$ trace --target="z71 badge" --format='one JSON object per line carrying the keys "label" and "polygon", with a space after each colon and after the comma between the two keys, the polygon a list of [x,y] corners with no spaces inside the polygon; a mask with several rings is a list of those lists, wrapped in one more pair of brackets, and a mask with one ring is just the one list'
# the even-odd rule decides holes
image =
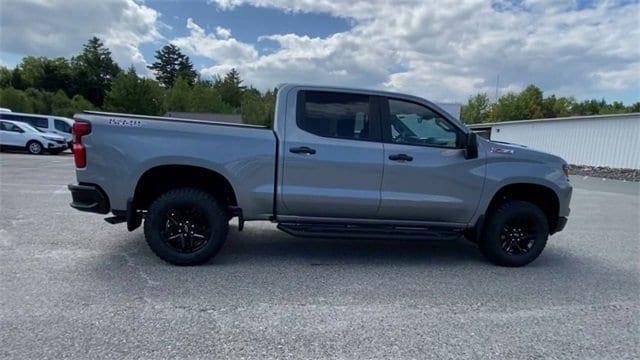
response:
{"label": "z71 badge", "polygon": [[108,124],[114,126],[135,127],[142,127],[142,121],[138,120],[120,119],[110,118],[108,122]]}
{"label": "z71 badge", "polygon": [[514,150],[505,148],[497,147],[491,147],[490,151],[494,153],[501,154],[507,154],[511,155],[514,154]]}

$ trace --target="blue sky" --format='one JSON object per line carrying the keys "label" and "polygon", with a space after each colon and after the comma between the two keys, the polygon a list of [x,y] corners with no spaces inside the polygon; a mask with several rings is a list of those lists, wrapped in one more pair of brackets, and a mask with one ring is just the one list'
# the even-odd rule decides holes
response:
{"label": "blue sky", "polygon": [[[233,37],[242,42],[255,43],[258,51],[262,53],[273,51],[278,45],[268,40],[257,41],[260,36],[266,34],[284,34],[291,33],[313,37],[325,37],[335,33],[349,30],[351,26],[349,19],[335,17],[321,13],[294,13],[271,8],[259,8],[246,5],[242,5],[226,11],[212,6],[205,1],[182,1],[152,0],[144,3],[162,13],[161,22],[169,26],[164,32],[171,37],[187,36],[189,32],[185,26],[187,19],[191,18],[209,32],[214,31],[216,26],[232,30]],[[158,44],[150,43],[140,47],[146,59],[152,59]],[[205,57],[196,55],[191,57],[197,69],[210,65],[210,60]]]}
{"label": "blue sky", "polygon": [[112,51],[115,59],[124,67],[132,65],[143,75],[152,76],[146,66],[153,61],[153,52],[170,41],[189,55],[203,76],[213,76],[237,67],[247,82],[263,90],[284,82],[301,82],[384,89],[411,93],[438,101],[462,101],[478,92],[496,93],[496,77],[500,75],[499,94],[520,90],[530,83],[539,85],[546,93],[631,102],[640,101],[640,6],[638,0],[492,0],[397,0],[392,2],[383,0],[114,0],[94,1],[72,0],[0,0],[0,64],[14,67],[24,55],[68,57],[77,54],[85,40],[94,35],[101,37]]}

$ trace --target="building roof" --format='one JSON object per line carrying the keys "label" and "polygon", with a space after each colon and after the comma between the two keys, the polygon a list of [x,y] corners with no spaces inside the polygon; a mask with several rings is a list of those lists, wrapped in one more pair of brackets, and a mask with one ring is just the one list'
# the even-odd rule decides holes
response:
{"label": "building roof", "polygon": [[608,114],[606,115],[577,116],[549,118],[533,119],[520,120],[497,122],[487,123],[471,124],[467,124],[468,127],[472,129],[481,128],[485,128],[500,125],[516,124],[536,122],[557,121],[585,120],[592,120],[610,118],[631,117],[635,117],[640,119],[640,113],[636,112],[637,113]]}
{"label": "building roof", "polygon": [[163,116],[173,118],[188,119],[209,121],[216,122],[222,122],[239,124],[243,124],[244,122],[241,115],[237,114],[206,113],[192,112],[168,112]]}

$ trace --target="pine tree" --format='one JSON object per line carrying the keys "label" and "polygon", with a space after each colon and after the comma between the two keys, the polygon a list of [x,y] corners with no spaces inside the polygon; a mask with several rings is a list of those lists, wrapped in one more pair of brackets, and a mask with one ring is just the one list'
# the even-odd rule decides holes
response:
{"label": "pine tree", "polygon": [[221,95],[224,102],[230,105],[234,108],[239,108],[242,101],[242,97],[245,87],[241,85],[243,81],[241,80],[239,72],[233,67],[224,77],[222,80],[217,79],[216,86],[219,90]]}
{"label": "pine tree", "polygon": [[190,85],[194,84],[198,75],[194,69],[190,58],[182,53],[179,47],[172,44],[168,44],[156,52],[155,57],[158,60],[148,67],[148,68],[154,71],[157,80],[166,88],[172,88],[178,78],[182,78]]}
{"label": "pine tree", "polygon": [[72,58],[72,68],[74,81],[74,85],[80,94],[96,106],[101,106],[104,100],[105,93],[111,89],[111,85],[116,76],[122,71],[112,58],[110,50],[104,46],[103,42],[98,37],[93,37],[84,46],[82,53],[76,57]]}

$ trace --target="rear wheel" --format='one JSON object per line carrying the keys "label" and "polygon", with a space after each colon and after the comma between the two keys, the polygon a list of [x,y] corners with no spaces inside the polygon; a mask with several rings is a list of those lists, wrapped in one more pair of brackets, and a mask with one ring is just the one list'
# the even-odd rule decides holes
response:
{"label": "rear wheel", "polygon": [[205,262],[217,254],[223,245],[227,235],[228,229],[227,215],[214,197],[210,194],[202,190],[190,188],[183,188],[170,191],[162,195],[152,203],[147,212],[144,227],[146,241],[155,254],[167,262],[178,265],[197,265]]}
{"label": "rear wheel", "polygon": [[42,154],[43,150],[43,147],[41,143],[37,141],[31,141],[29,142],[28,142],[26,147],[28,152],[35,155],[39,155]]}
{"label": "rear wheel", "polygon": [[546,245],[549,234],[549,228],[546,216],[542,210],[533,204],[524,201],[510,200],[500,205],[490,217],[484,231],[480,244],[480,250],[491,262],[502,266],[517,267],[526,265],[535,260],[541,253]]}

